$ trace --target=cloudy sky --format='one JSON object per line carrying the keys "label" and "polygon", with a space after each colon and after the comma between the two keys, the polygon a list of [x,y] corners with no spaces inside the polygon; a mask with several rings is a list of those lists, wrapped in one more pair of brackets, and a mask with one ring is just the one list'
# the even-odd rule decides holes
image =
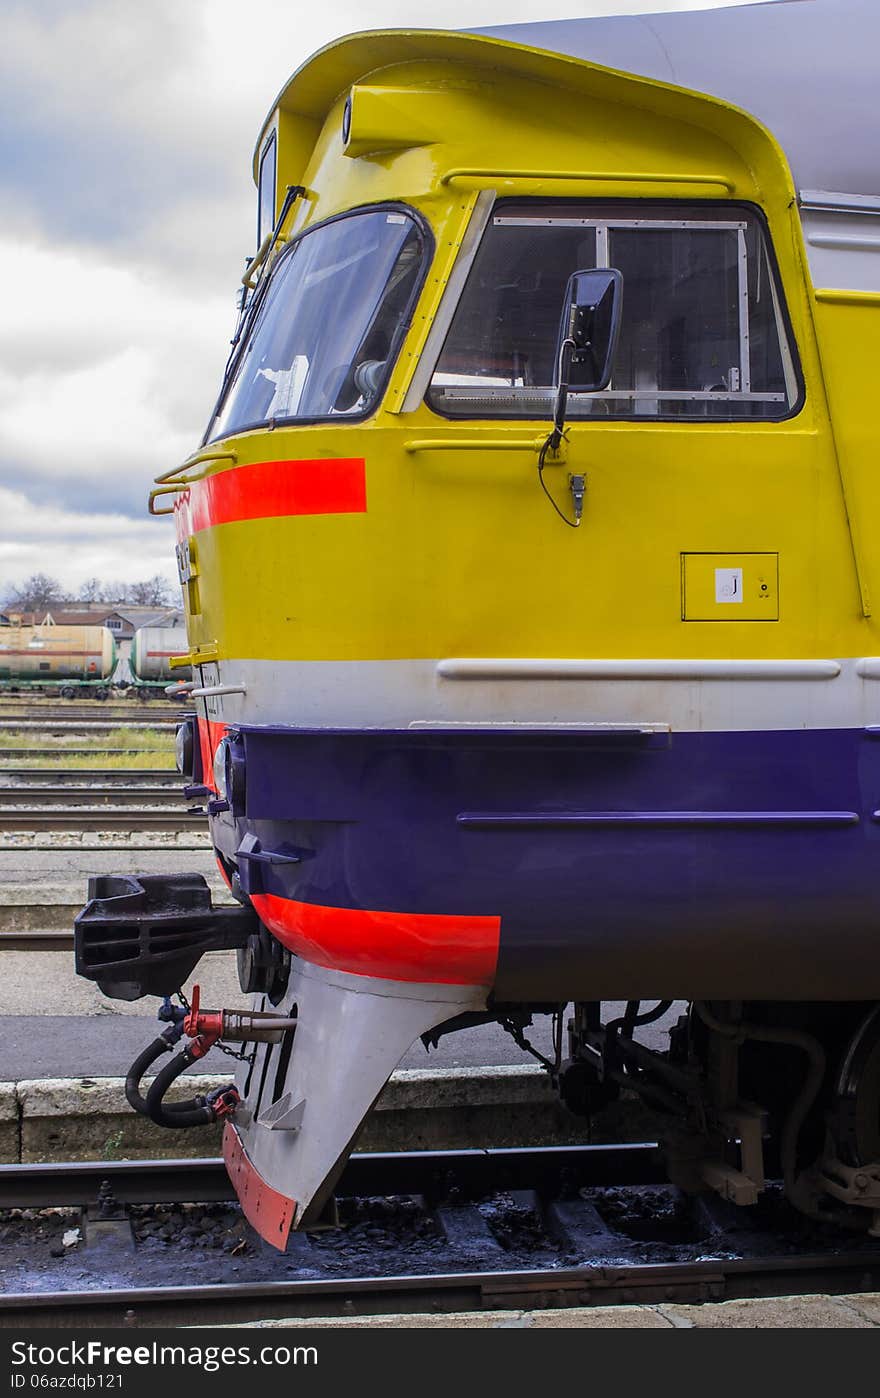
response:
{"label": "cloudy sky", "polygon": [[344,34],[368,27],[473,27],[547,18],[709,8],[731,0],[495,0],[373,0],[369,6],[336,0],[318,6],[278,0],[243,6],[235,0],[0,0],[0,377],[0,595],[33,572],[49,572],[74,592],[87,577],[134,582],[158,573],[175,578],[170,523],[147,516],[145,501],[153,476],[181,461],[197,445],[217,389],[235,319],[235,293],[246,255],[253,251],[256,203],[250,174],[252,147],[271,101],[291,73],[315,49]]}

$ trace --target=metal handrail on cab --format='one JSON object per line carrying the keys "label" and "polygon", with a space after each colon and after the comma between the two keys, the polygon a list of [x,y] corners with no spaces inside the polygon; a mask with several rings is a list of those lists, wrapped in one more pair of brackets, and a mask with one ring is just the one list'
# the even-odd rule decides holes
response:
{"label": "metal handrail on cab", "polygon": [[157,489],[151,490],[148,501],[148,510],[151,515],[167,515],[173,513],[173,506],[169,508],[155,508],[154,503],[157,498],[179,492],[200,478],[200,475],[186,476],[179,474],[192,467],[216,461],[228,460],[235,463],[238,459],[235,451],[230,450],[222,451],[201,451],[192,455],[181,465],[171,469],[154,478]]}
{"label": "metal handrail on cab", "polygon": [[442,186],[473,188],[482,186],[483,181],[496,182],[539,181],[543,184],[561,182],[570,185],[577,183],[687,185],[703,187],[719,187],[729,194],[735,190],[735,184],[728,176],[714,174],[631,171],[582,171],[535,169],[497,169],[477,167],[458,167],[446,171],[439,181]]}

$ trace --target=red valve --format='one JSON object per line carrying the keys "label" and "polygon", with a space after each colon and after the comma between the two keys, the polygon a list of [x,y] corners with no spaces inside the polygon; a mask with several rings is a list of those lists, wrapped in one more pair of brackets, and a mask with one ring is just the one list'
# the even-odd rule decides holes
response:
{"label": "red valve", "polygon": [[193,1059],[201,1058],[221,1036],[223,1031],[223,1011],[200,1011],[200,988],[197,983],[193,989],[192,1003],[188,1014],[184,1022],[184,1031],[192,1040],[188,1050]]}

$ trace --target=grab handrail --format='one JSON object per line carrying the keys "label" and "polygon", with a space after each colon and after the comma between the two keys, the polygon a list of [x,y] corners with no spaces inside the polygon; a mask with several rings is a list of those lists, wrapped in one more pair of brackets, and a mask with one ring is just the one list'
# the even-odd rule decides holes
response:
{"label": "grab handrail", "polygon": [[186,479],[177,475],[193,466],[217,460],[226,460],[237,461],[237,454],[233,449],[216,451],[212,450],[204,450],[194,453],[181,465],[170,469],[154,478],[154,483],[158,485],[169,484],[176,484],[180,481],[187,485],[192,478]]}
{"label": "grab handrail", "polygon": [[546,433],[541,436],[533,438],[436,438],[414,439],[404,442],[404,450],[409,454],[420,452],[477,450],[484,451],[520,451],[539,452],[546,440]]}
{"label": "grab handrail", "polygon": [[179,474],[192,467],[216,461],[228,460],[234,462],[238,460],[236,452],[232,450],[223,451],[201,451],[194,454],[180,465],[154,478],[155,483],[159,488],[151,490],[148,499],[148,512],[155,516],[173,514],[173,508],[154,508],[154,501],[161,496],[178,493],[200,478],[200,475],[186,476]]}
{"label": "grab handrail", "polygon": [[736,184],[725,176],[677,173],[673,174],[657,172],[585,172],[538,169],[497,169],[473,167],[460,167],[447,171],[440,179],[441,185],[449,185],[457,181],[488,180],[538,180],[546,182],[561,181],[572,183],[618,183],[685,184],[720,187],[731,194]]}

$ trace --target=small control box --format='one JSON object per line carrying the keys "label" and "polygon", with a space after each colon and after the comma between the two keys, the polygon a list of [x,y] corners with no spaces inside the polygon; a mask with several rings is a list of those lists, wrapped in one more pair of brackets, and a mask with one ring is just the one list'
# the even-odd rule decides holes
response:
{"label": "small control box", "polygon": [[682,553],[681,558],[681,613],[683,621],[774,621],[779,620],[778,553]]}

